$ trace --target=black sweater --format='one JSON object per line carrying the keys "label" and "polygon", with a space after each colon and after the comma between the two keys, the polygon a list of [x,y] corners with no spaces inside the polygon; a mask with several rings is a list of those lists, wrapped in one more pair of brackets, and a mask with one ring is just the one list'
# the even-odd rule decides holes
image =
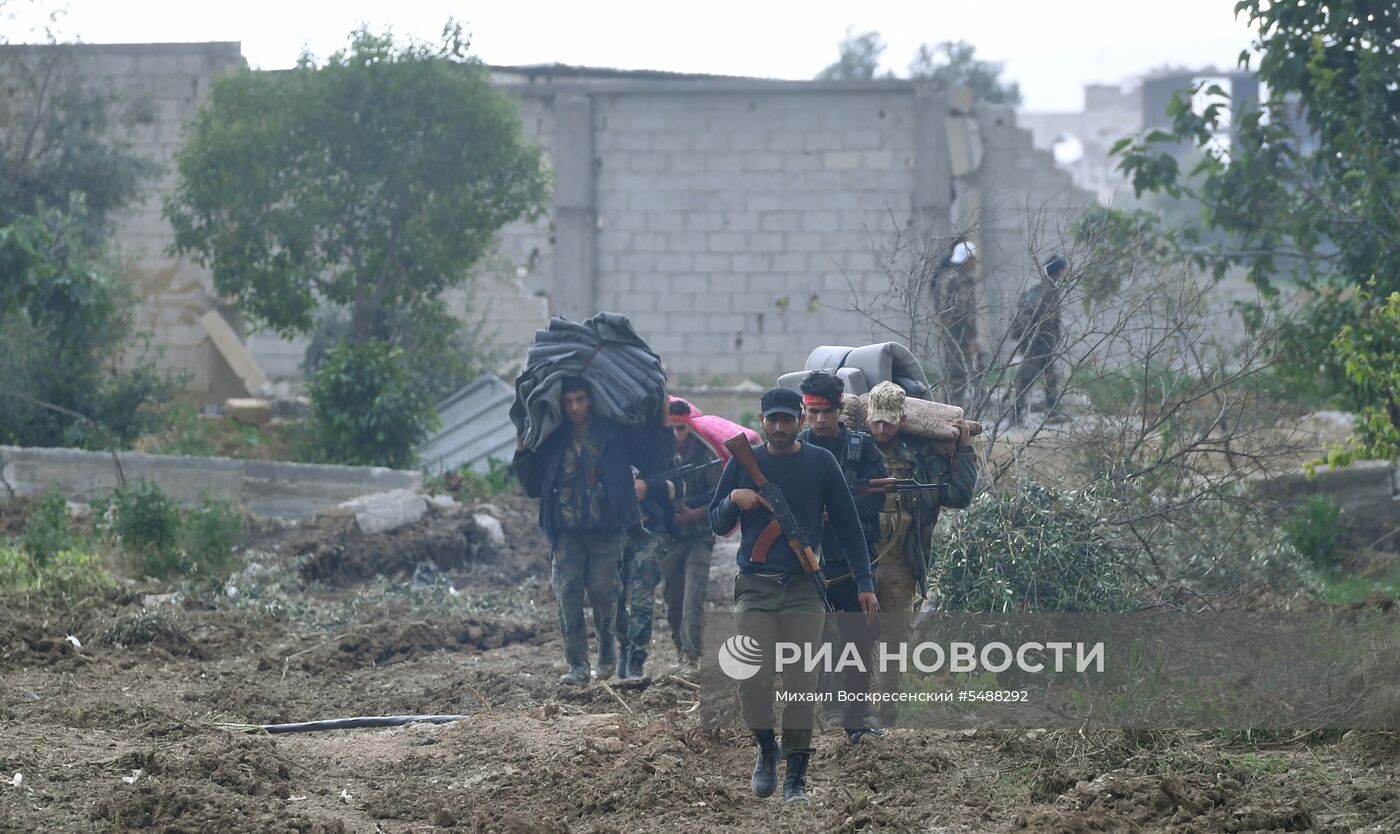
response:
{"label": "black sweater", "polygon": [[[768,452],[766,443],[755,446],[754,451],[760,468],[766,477],[782,491],[809,546],[817,544],[822,534],[824,513],[847,561],[860,591],[874,591],[874,582],[865,540],[853,498],[835,458],[823,448],[805,443],[791,455],[775,456]],[[729,531],[737,520],[741,527],[741,542],[736,561],[741,572],[767,571],[802,574],[801,563],[784,538],[776,541],[770,549],[765,563],[752,563],[750,558],[755,540],[772,519],[772,513],[762,507],[743,513],[728,497],[737,488],[756,489],[754,481],[733,459],[725,467],[709,509],[710,526],[719,534]]]}

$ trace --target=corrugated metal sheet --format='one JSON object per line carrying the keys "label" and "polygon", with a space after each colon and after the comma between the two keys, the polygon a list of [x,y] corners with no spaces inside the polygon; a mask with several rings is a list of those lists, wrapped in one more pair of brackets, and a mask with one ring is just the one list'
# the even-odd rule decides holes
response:
{"label": "corrugated metal sheet", "polygon": [[515,450],[516,432],[508,413],[514,398],[514,388],[492,374],[484,374],[437,406],[441,427],[419,451],[423,464],[431,474],[439,474],[466,465],[476,472],[486,472],[492,458],[509,463]]}

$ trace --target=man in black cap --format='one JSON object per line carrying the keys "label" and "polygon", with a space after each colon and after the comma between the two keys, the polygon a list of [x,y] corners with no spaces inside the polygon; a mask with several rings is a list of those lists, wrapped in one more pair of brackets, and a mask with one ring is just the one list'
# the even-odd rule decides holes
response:
{"label": "man in black cap", "polygon": [[[762,659],[758,670],[738,683],[743,718],[760,746],[750,784],[755,794],[763,798],[774,793],[780,749],[773,729],[775,645],[778,641],[800,644],[819,644],[826,612],[825,583],[818,574],[806,575],[801,559],[782,534],[771,531],[775,521],[771,506],[759,494],[754,481],[735,459],[727,462],[708,512],[712,527],[719,535],[740,523],[741,541],[737,557],[739,572],[734,584],[737,633],[758,641]],[[761,416],[767,442],[753,448],[759,469],[782,493],[809,544],[821,540],[825,515],[850,568],[861,610],[872,620],[879,609],[866,543],[853,499],[837,460],[823,448],[796,440],[803,423],[802,395],[790,389],[770,389],[761,398]],[[785,805],[808,805],[805,777],[810,758],[817,673],[800,662],[782,670],[788,700],[783,711],[782,743],[786,753]]]}
{"label": "man in black cap", "polygon": [[1009,333],[1022,357],[1016,375],[1012,420],[1018,424],[1024,419],[1029,391],[1037,380],[1043,380],[1046,396],[1046,413],[1054,416],[1059,398],[1059,380],[1054,361],[1061,330],[1060,287],[1069,270],[1069,262],[1063,255],[1055,254],[1046,261],[1042,269],[1042,280],[1023,293]]}

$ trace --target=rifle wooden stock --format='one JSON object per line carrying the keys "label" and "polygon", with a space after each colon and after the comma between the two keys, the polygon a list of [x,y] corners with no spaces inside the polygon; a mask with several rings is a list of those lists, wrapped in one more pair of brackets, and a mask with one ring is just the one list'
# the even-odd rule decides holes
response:
{"label": "rifle wooden stock", "polygon": [[[752,447],[745,435],[739,434],[725,441],[723,445],[729,450],[734,459],[749,475],[757,487],[760,494],[776,493],[779,501],[786,503],[776,485],[770,483],[760,468]],[[790,535],[785,538],[789,546],[796,555],[806,574],[813,574],[820,570],[820,561],[816,554],[797,535]],[[765,495],[773,504],[772,495]]]}
{"label": "rifle wooden stock", "polygon": [[723,445],[728,449],[733,457],[750,476],[758,487],[764,487],[768,482],[761,470],[747,436],[739,434],[725,441]]}

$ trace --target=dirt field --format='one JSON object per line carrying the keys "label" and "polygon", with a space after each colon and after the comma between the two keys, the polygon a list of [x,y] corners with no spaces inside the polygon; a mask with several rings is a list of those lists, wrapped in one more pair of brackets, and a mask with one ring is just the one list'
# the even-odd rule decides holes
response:
{"label": "dirt field", "polygon": [[[876,743],[852,748],[836,733],[819,737],[811,809],[784,813],[779,799],[756,800],[747,789],[753,749],[741,733],[703,728],[693,689],[664,676],[645,687],[561,690],[562,659],[547,578],[547,548],[534,527],[534,504],[504,498],[493,511],[506,522],[507,546],[494,550],[467,516],[437,516],[413,528],[370,538],[349,529],[262,529],[254,538],[251,565],[227,588],[186,588],[175,601],[150,596],[170,589],[135,586],[104,603],[69,611],[13,605],[0,613],[0,830],[46,832],[505,832],[784,831],[1062,832],[1113,831],[1229,832],[1400,830],[1399,740],[1387,734],[1317,733],[1299,738],[1247,739],[1208,734],[897,731]],[[395,713],[453,713],[467,716],[454,724],[277,736],[247,735],[225,725]],[[674,659],[664,627],[658,629],[652,668],[663,672]],[[410,576],[428,558],[440,569],[437,584],[414,590]]]}

